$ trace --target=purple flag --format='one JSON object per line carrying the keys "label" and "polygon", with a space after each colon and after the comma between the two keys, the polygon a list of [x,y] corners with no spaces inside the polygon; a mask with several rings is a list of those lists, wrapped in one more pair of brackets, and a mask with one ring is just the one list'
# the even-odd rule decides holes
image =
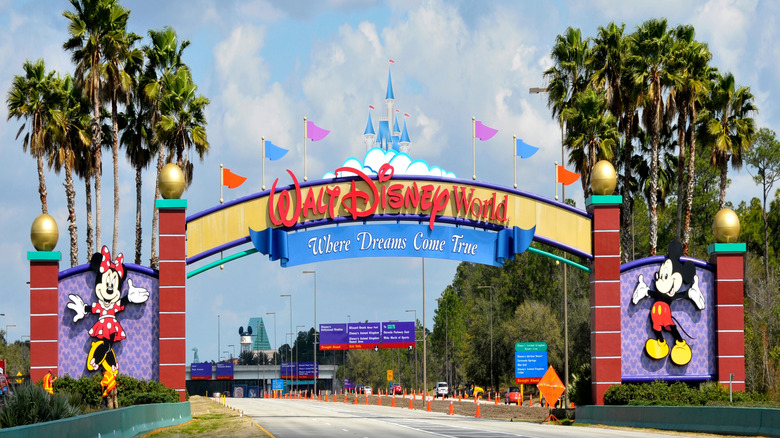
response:
{"label": "purple flag", "polygon": [[328,135],[330,131],[321,128],[317,126],[311,121],[307,121],[307,137],[313,141],[318,141]]}
{"label": "purple flag", "polygon": [[489,127],[485,125],[480,121],[475,121],[475,137],[480,139],[481,141],[485,141],[490,139],[499,131]]}

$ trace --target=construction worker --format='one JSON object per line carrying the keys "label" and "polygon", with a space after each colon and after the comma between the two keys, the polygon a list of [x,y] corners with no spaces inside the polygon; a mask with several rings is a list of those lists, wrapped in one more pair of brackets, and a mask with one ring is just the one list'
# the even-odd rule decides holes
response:
{"label": "construction worker", "polygon": [[48,370],[47,374],[44,376],[43,381],[43,387],[46,392],[51,395],[53,395],[53,386],[54,382],[58,379],[56,375],[53,375],[51,370]]}

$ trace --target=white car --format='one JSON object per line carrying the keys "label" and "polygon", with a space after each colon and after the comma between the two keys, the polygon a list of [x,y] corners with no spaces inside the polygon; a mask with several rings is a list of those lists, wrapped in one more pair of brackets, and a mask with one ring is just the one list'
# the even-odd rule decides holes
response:
{"label": "white car", "polygon": [[447,397],[449,392],[448,386],[448,382],[438,382],[434,391],[434,398],[439,397],[443,399]]}
{"label": "white car", "polygon": [[373,392],[371,387],[369,386],[364,386],[364,394],[367,395],[373,395]]}

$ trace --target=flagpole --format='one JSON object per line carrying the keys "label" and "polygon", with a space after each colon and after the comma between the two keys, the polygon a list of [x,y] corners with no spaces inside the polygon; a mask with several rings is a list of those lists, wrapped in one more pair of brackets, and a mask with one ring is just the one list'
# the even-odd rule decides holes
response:
{"label": "flagpole", "polygon": [[306,149],[307,127],[307,118],[305,117],[303,118],[304,124],[304,181],[307,181],[307,157]]}
{"label": "flagpole", "polygon": [[472,154],[473,172],[472,179],[476,181],[475,166],[475,143],[476,133],[475,122],[475,118],[476,117],[472,116]]}
{"label": "flagpole", "polygon": [[261,189],[265,191],[264,176],[264,172],[265,164],[264,166],[265,154],[265,141],[264,136],[261,137],[262,151],[262,159],[261,157],[262,165],[262,170]]}
{"label": "flagpole", "polygon": [[516,135],[513,135],[513,147],[514,173],[514,183],[513,187],[517,189],[516,174],[517,174],[516,169],[516,162],[517,152],[516,147],[517,149],[516,140]]}
{"label": "flagpole", "polygon": [[558,195],[557,185],[559,180],[558,175],[558,166],[557,161],[554,162],[555,170],[555,180],[554,184],[555,188],[555,198],[556,202],[559,198]]}
{"label": "flagpole", "polygon": [[220,163],[220,198],[219,200],[221,205],[223,202],[223,194],[224,176],[223,165],[224,164]]}

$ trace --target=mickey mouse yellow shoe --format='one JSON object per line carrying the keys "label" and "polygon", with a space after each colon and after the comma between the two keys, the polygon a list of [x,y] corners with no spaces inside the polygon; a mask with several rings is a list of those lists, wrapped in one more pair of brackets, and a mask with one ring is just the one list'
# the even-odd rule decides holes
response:
{"label": "mickey mouse yellow shoe", "polygon": [[675,345],[672,349],[671,354],[671,361],[677,365],[681,366],[685,365],[689,363],[692,357],[691,349],[690,348],[685,340],[680,341],[676,341]]}
{"label": "mickey mouse yellow shoe", "polygon": [[646,343],[646,350],[649,356],[654,359],[662,359],[668,355],[669,351],[669,347],[665,340],[649,339]]}

